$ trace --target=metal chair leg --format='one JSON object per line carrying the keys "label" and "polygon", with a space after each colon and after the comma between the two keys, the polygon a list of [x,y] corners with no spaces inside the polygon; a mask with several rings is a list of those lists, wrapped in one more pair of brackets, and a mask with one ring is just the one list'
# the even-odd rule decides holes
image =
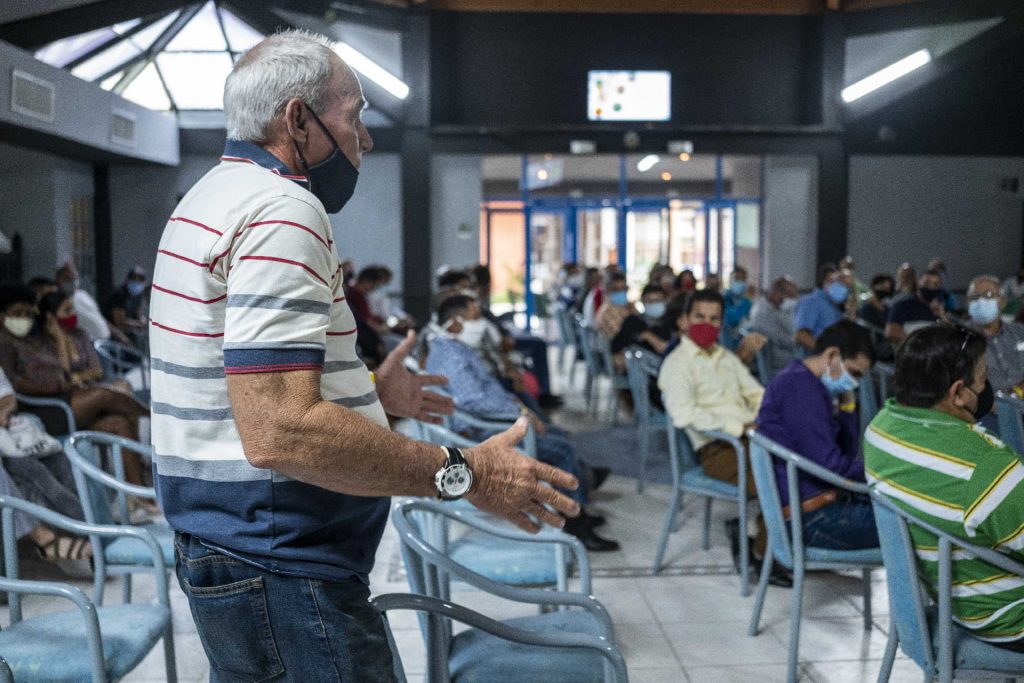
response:
{"label": "metal chair leg", "polygon": [[802,611],[802,594],[804,579],[804,571],[803,564],[799,561],[794,562],[793,581],[790,610],[790,625],[787,682],[795,683],[798,675],[798,659],[800,631]]}
{"label": "metal chair leg", "polygon": [[646,468],[647,461],[650,453],[650,429],[648,425],[642,422],[639,426],[639,440],[640,444],[639,463],[639,471],[637,483],[637,492],[642,494],[644,491]]}
{"label": "metal chair leg", "polygon": [[[711,516],[713,499],[710,497],[706,497],[704,504],[704,524],[702,542],[702,548],[707,551],[710,547],[710,536]],[[741,530],[741,534],[746,534],[745,529]]]}
{"label": "metal chair leg", "polygon": [[885,650],[878,676],[877,683],[888,683],[890,678],[894,662],[898,647],[899,640],[894,623],[891,623]]}
{"label": "metal chair leg", "polygon": [[862,586],[864,605],[863,614],[865,631],[870,631],[872,627],[872,608],[871,604],[872,600],[871,570],[866,568],[862,570]]}
{"label": "metal chair leg", "polygon": [[750,554],[750,544],[747,534],[747,506],[742,503],[739,507],[740,547],[740,568],[741,596],[745,597],[749,595],[751,590],[749,578]]}
{"label": "metal chair leg", "polygon": [[773,556],[770,548],[768,548],[763,559],[751,620],[748,629],[748,636],[757,636],[759,632],[759,622],[762,611],[767,588],[773,561]]}
{"label": "metal chair leg", "polygon": [[176,658],[173,634],[173,623],[169,622],[167,626],[163,637],[165,660],[165,668],[167,683],[177,683],[177,675]]}
{"label": "metal chair leg", "polygon": [[668,508],[664,525],[652,569],[652,574],[656,574],[662,569],[662,564],[668,541],[674,525],[676,517],[679,513],[682,497],[682,491],[676,486],[674,491],[672,500]]}

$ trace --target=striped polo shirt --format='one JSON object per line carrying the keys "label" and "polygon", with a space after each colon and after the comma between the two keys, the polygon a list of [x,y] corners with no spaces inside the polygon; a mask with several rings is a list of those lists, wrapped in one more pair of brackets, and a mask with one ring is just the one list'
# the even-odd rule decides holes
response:
{"label": "striped polo shirt", "polygon": [[207,173],[182,199],[164,228],[153,278],[150,338],[152,358],[152,432],[159,496],[168,521],[175,529],[198,537],[212,547],[275,572],[333,580],[369,574],[388,513],[388,499],[345,495],[290,479],[274,470],[254,468],[246,459],[228,398],[226,374],[320,370],[322,398],[346,407],[385,427],[388,423],[367,370],[355,352],[356,323],[345,299],[340,264],[329,221],[320,201],[306,189],[306,178],[292,175],[282,162],[257,145],[229,140],[220,164]]}
{"label": "striped polo shirt", "polygon": [[[864,439],[865,469],[869,484],[913,515],[957,537],[1005,553],[1018,560],[1024,560],[1024,468],[1018,455],[982,428],[936,410],[904,407],[891,398],[867,428]],[[997,642],[1015,641],[1024,637],[1024,579],[953,550],[953,619],[982,639]],[[934,534],[912,526],[911,533],[920,567],[932,583],[938,582],[938,542]]]}

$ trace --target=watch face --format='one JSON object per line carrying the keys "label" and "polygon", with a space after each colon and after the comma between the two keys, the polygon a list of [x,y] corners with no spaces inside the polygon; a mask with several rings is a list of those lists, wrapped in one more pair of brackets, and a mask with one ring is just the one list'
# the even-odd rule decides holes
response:
{"label": "watch face", "polygon": [[443,473],[441,485],[445,495],[453,497],[460,497],[466,494],[469,490],[472,484],[472,476],[469,469],[466,465],[458,464],[445,468]]}

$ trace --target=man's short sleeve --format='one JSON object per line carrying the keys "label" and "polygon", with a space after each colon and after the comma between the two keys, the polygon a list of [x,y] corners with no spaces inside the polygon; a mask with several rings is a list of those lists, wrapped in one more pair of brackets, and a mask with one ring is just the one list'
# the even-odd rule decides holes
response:
{"label": "man's short sleeve", "polygon": [[220,268],[227,281],[224,347],[224,367],[227,374],[316,369],[322,371],[337,268],[328,225],[318,210],[297,198],[278,197],[237,232],[230,246],[224,253],[215,255],[211,269]]}
{"label": "man's short sleeve", "polygon": [[813,299],[813,295],[808,295],[799,300],[795,313],[794,324],[794,329],[797,331],[804,329],[814,332],[817,328],[818,315],[817,314],[817,308]]}

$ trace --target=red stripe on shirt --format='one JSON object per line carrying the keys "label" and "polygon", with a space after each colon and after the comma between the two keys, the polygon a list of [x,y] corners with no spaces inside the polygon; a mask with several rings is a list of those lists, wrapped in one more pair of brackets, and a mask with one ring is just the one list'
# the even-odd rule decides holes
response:
{"label": "red stripe on shirt", "polygon": [[179,254],[168,251],[162,249],[158,249],[158,253],[166,255],[197,266],[205,268],[209,266],[209,264],[196,261]]}
{"label": "red stripe on shirt", "polygon": [[340,296],[342,297],[335,298],[332,303],[336,303],[347,300],[345,296]]}
{"label": "red stripe on shirt", "polygon": [[186,223],[201,228],[218,236],[222,236],[223,233],[194,220],[182,217],[172,217],[168,220],[172,222],[177,221]]}
{"label": "red stripe on shirt", "polygon": [[217,256],[210,262],[209,267],[210,272],[212,273],[218,261],[225,256],[231,251],[231,246],[229,248]]}
{"label": "red stripe on shirt", "polygon": [[269,261],[283,263],[300,267],[302,268],[312,275],[318,280],[325,285],[329,284],[311,268],[305,264],[300,262],[276,257],[264,256],[241,256],[238,261],[254,260]]}
{"label": "red stripe on shirt", "polygon": [[225,294],[210,300],[205,300],[190,296],[153,284],[152,288],[158,291],[185,299],[191,301],[207,305],[212,304],[224,299],[228,296]]}
{"label": "red stripe on shirt", "polygon": [[219,338],[224,336],[224,333],[204,333],[190,332],[170,327],[162,324],[156,321],[151,321],[152,325],[166,331],[186,336],[206,338]]}
{"label": "red stripe on shirt", "polygon": [[310,228],[294,222],[285,220],[266,220],[248,224],[245,228],[252,228],[266,225],[277,224],[285,225],[297,228],[307,232],[311,234],[325,246],[330,247],[329,243],[323,239],[320,235]]}
{"label": "red stripe on shirt", "polygon": [[342,332],[332,332],[328,331],[326,336],[347,336],[353,334],[357,332],[357,328],[352,328],[354,329],[348,331]]}

